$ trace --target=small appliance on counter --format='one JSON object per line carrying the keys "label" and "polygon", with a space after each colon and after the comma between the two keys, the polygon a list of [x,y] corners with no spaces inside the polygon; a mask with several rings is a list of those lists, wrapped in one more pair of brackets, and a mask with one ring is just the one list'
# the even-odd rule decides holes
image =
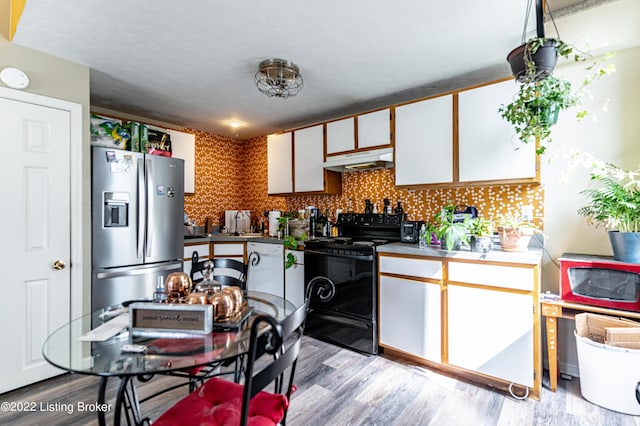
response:
{"label": "small appliance on counter", "polygon": [[459,205],[455,207],[454,214],[454,218],[453,222],[456,223],[463,222],[465,219],[478,217],[478,211],[476,207],[472,206],[463,205]]}
{"label": "small appliance on counter", "polygon": [[404,243],[418,243],[419,239],[420,229],[423,224],[424,226],[424,221],[404,221],[401,223],[400,234],[400,241]]}
{"label": "small appliance on counter", "polygon": [[560,280],[561,298],[566,301],[604,308],[617,309],[635,312],[640,312],[640,264],[635,264],[616,261],[612,257],[583,254],[565,253],[559,258],[560,268]]}

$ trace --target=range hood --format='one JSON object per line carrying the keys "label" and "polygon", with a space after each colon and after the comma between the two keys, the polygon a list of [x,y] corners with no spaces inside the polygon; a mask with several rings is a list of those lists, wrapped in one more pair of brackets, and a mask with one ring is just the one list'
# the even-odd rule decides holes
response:
{"label": "range hood", "polygon": [[327,157],[326,161],[323,165],[325,169],[341,172],[345,172],[388,168],[393,166],[393,148],[386,148],[374,150],[357,152],[342,155]]}

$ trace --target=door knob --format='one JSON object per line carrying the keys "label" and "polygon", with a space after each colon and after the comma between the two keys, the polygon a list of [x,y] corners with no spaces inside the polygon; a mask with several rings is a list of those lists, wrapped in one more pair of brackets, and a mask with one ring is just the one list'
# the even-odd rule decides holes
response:
{"label": "door knob", "polygon": [[65,267],[66,266],[64,261],[60,260],[56,260],[53,264],[53,268],[57,270],[63,270]]}

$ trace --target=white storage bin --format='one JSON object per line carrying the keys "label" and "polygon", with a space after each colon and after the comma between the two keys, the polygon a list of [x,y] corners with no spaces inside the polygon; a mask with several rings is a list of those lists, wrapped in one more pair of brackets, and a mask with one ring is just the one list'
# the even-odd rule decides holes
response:
{"label": "white storage bin", "polygon": [[636,391],[640,381],[640,350],[629,349],[598,343],[586,337],[581,337],[574,331],[576,339],[581,389],[582,396],[592,403],[617,412],[633,415],[640,415],[640,404],[636,398]]}

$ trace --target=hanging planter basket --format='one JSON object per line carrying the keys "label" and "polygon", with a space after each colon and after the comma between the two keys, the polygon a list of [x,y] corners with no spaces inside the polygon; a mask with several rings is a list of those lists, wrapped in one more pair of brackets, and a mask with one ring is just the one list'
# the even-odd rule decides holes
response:
{"label": "hanging planter basket", "polygon": [[[530,44],[524,44],[517,47],[510,52],[507,56],[507,60],[511,67],[512,73],[517,81],[521,82],[534,80],[535,81],[545,78],[552,74],[558,60],[558,49],[557,51],[558,42],[554,39],[546,39],[543,45],[539,46],[533,53]],[[528,62],[536,69],[528,72]]]}
{"label": "hanging planter basket", "polygon": [[540,122],[549,126],[556,125],[558,120],[560,108],[557,104],[553,104],[545,106],[539,106],[531,104],[528,104],[528,108],[533,111],[534,115],[540,117]]}
{"label": "hanging planter basket", "polygon": [[543,0],[536,0],[535,8],[536,28],[537,38],[525,42],[525,38],[529,13],[528,7],[522,37],[522,44],[511,51],[507,56],[507,60],[511,67],[512,73],[518,82],[522,83],[525,82],[537,81],[545,78],[552,74],[558,60],[558,48],[561,44],[559,40],[545,37],[543,9]]}

